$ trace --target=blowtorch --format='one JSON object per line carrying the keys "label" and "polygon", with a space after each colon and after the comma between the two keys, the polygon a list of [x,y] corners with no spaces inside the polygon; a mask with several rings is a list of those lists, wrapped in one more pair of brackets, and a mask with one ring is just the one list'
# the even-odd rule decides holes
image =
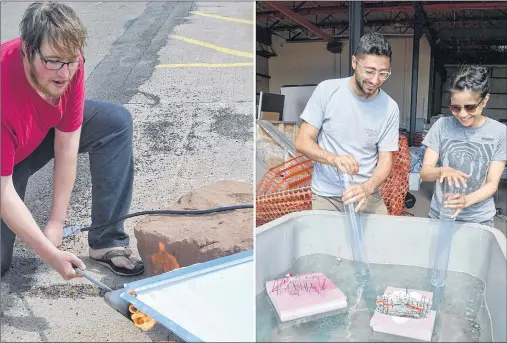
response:
{"label": "blowtorch", "polygon": [[112,308],[130,320],[129,303],[120,297],[123,292],[124,292],[124,288],[114,290],[86,272],[79,268],[75,267],[76,273],[86,278],[97,286],[105,292],[104,297],[105,302]]}

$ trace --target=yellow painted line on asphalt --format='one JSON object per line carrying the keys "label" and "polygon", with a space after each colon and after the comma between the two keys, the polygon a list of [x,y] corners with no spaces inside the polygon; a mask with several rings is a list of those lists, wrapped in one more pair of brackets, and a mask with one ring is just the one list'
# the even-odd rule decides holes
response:
{"label": "yellow painted line on asphalt", "polygon": [[215,68],[234,67],[238,67],[253,66],[253,63],[181,63],[177,64],[161,64],[156,67],[159,68],[176,68],[195,67],[200,68],[198,67],[211,68]]}
{"label": "yellow painted line on asphalt", "polygon": [[244,57],[248,57],[253,58],[253,54],[252,53],[240,51],[219,46],[190,38],[176,35],[171,35],[171,37],[175,39],[184,41],[188,43],[197,45],[213,49],[222,52],[233,55]]}
{"label": "yellow painted line on asphalt", "polygon": [[249,24],[253,24],[254,22],[253,20],[249,20],[236,18],[232,17],[222,16],[214,14],[200,12],[198,11],[191,11],[190,13],[201,16],[213,18],[223,20],[239,23]]}

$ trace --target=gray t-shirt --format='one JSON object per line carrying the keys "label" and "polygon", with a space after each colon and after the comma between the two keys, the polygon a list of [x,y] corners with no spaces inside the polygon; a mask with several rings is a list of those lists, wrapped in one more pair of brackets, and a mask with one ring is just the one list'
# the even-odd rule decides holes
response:
{"label": "gray t-shirt", "polygon": [[[468,174],[467,187],[465,191],[468,194],[474,192],[485,184],[489,165],[491,161],[500,161],[507,160],[506,133],[506,125],[489,118],[479,127],[473,128],[465,128],[455,117],[445,117],[437,120],[427,134],[422,143],[439,154],[438,167],[442,166],[456,169]],[[480,223],[492,219],[496,213],[493,196],[483,201],[463,209],[458,215],[456,220],[460,221]],[[429,214],[430,218],[439,218],[439,214],[442,207],[442,185],[438,179],[435,183],[435,191],[432,197]]]}
{"label": "gray t-shirt", "polygon": [[[379,151],[397,151],[399,142],[399,109],[397,103],[382,89],[375,98],[365,99],[358,96],[352,90],[349,78],[327,80],[320,83],[316,88],[308,102],[300,118],[319,130],[317,141],[320,147],[337,155],[352,155],[356,160],[359,166],[359,173],[353,176],[352,183],[363,183],[372,176],[377,164]],[[329,165],[316,162],[314,165],[311,188],[315,194],[323,196],[341,196],[344,188],[336,168]]]}

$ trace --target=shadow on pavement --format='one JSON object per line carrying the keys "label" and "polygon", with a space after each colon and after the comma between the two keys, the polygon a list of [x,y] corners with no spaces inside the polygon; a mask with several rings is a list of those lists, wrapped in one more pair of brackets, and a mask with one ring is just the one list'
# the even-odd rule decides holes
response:
{"label": "shadow on pavement", "polygon": [[1,315],[2,324],[11,327],[13,327],[26,332],[35,332],[39,333],[49,329],[49,324],[47,320],[43,317],[27,316],[17,316]]}

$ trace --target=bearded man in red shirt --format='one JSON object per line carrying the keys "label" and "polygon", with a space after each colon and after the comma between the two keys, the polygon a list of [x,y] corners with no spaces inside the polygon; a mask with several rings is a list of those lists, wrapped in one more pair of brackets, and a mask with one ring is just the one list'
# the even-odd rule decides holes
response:
{"label": "bearded man in red shirt", "polygon": [[[59,250],[62,240],[64,223],[75,178],[78,153],[89,153],[92,184],[92,224],[101,224],[127,214],[130,206],[133,184],[133,125],[130,113],[122,106],[105,102],[85,100],[84,59],[83,53],[87,32],[82,22],[71,8],[59,3],[34,3],[26,10],[20,26],[21,37],[2,43],[1,60],[1,228],[1,276],[10,268],[16,234],[66,280],[77,277],[74,267],[85,268],[84,263],[72,253]],[[129,238],[120,222],[99,230],[90,231],[88,235],[89,253],[92,259],[107,266],[119,275],[138,275],[144,271],[144,264],[134,257],[128,248]],[[29,178],[54,158],[54,180],[52,206],[48,221],[42,231],[23,202]]]}

